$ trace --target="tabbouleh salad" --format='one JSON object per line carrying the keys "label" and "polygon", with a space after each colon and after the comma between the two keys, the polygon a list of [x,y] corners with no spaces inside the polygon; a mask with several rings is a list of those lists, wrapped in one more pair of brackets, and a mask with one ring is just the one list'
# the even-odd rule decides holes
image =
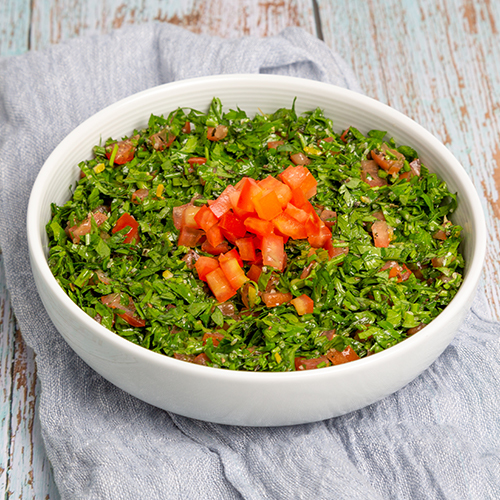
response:
{"label": "tabbouleh salad", "polygon": [[214,98],[207,113],[180,108],[165,117],[152,115],[146,129],[136,130],[128,137],[110,139],[94,148],[94,158],[80,163],[81,177],[69,201],[62,206],[52,205],[52,220],[46,225],[50,243],[49,265],[55,277],[70,298],[100,324],[141,347],[184,361],[225,369],[255,371],[289,371],[315,369],[347,362],[380,352],[410,337],[435,318],[451,301],[461,284],[464,262],[459,250],[461,228],[448,219],[457,204],[456,197],[436,175],[429,172],[412,147],[397,145],[384,131],[372,130],[365,135],[352,126],[336,134],[332,122],[319,108],[298,116],[293,102],[291,108],[249,117],[242,109],[223,111],[220,99]]}

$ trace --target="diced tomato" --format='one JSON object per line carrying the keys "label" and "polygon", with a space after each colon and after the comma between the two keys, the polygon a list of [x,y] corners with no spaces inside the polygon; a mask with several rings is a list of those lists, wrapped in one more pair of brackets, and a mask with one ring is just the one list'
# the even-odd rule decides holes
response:
{"label": "diced tomato", "polygon": [[[288,203],[285,210],[285,213],[292,217],[299,222],[303,224],[308,220],[309,216],[309,214],[305,211],[297,207],[291,203]],[[304,202],[306,201],[305,199]]]}
{"label": "diced tomato", "polygon": [[181,130],[185,134],[189,134],[191,131],[191,123],[188,121],[187,120]]}
{"label": "diced tomato", "polygon": [[305,226],[294,218],[284,212],[279,215],[272,220],[274,226],[280,233],[290,237],[294,239],[303,239],[307,238],[307,232]]}
{"label": "diced tomato", "polygon": [[285,184],[286,184],[291,188],[292,192],[296,189],[300,189],[307,200],[316,194],[317,181],[308,169],[300,164],[296,166],[289,166],[286,170],[279,174],[279,176]]}
{"label": "diced tomato", "polygon": [[114,158],[114,164],[122,165],[130,161],[134,158],[135,148],[130,139],[125,140],[117,142],[107,146],[105,152],[108,159],[111,159],[112,154],[115,147],[117,147],[117,152]]}
{"label": "diced tomato", "polygon": [[137,204],[147,198],[149,194],[149,190],[147,189],[138,189],[132,194],[132,198],[131,199],[133,203]]}
{"label": "diced tomato", "polygon": [[221,243],[214,247],[214,246],[210,244],[208,240],[206,240],[202,243],[201,248],[201,250],[206,253],[208,253],[212,255],[216,255],[216,256],[226,252],[229,251],[229,246],[227,241],[223,240]]}
{"label": "diced tomato", "polygon": [[210,362],[210,360],[206,353],[201,353],[195,357],[192,362],[203,366],[208,366]]}
{"label": "diced tomato", "polygon": [[341,140],[345,143],[347,143],[347,135],[350,129],[349,127],[347,128],[346,128],[340,137]]}
{"label": "diced tomato", "polygon": [[139,236],[138,232],[139,224],[134,217],[127,213],[124,213],[117,221],[115,225],[112,230],[112,233],[115,233],[127,227],[131,228],[125,235],[124,243],[137,243],[139,240]]}
{"label": "diced tomato", "polygon": [[252,281],[257,282],[262,272],[262,267],[258,265],[252,264],[248,272],[247,273],[247,277]]}
{"label": "diced tomato", "polygon": [[306,199],[309,199],[317,194],[317,181],[308,169],[304,167],[307,172],[302,182],[298,188],[303,192]]}
{"label": "diced tomato", "polygon": [[187,227],[195,229],[201,229],[196,220],[196,214],[200,211],[201,207],[197,207],[193,205],[186,208],[183,213],[182,218],[182,227]]}
{"label": "diced tomato", "polygon": [[268,149],[275,149],[279,146],[284,144],[284,142],[283,140],[279,140],[277,141],[269,141],[267,144]]}
{"label": "diced tomato", "polygon": [[291,293],[272,292],[268,293],[262,293],[262,299],[266,305],[269,308],[278,306],[289,302],[293,297]]}
{"label": "diced tomato", "polygon": [[224,254],[228,258],[235,258],[238,262],[241,267],[243,267],[243,261],[241,257],[236,248],[234,248]]}
{"label": "diced tomato", "polygon": [[292,194],[291,203],[295,206],[299,208],[303,208],[301,207],[307,202],[307,198],[306,198],[304,193],[300,188],[296,188],[291,190]]}
{"label": "diced tomato", "polygon": [[187,204],[181,205],[182,206],[173,207],[172,212],[173,219],[174,225],[176,229],[180,230],[182,226],[182,220],[183,214],[187,207],[193,206],[192,202]]}
{"label": "diced tomato", "polygon": [[235,241],[240,238],[243,238],[246,234],[247,230],[244,224],[231,210],[222,215],[219,221],[219,226],[224,236],[231,241]]}
{"label": "diced tomato", "polygon": [[307,233],[309,237],[320,236],[323,227],[326,227],[323,222],[318,218],[320,217],[316,217],[312,214],[310,214],[310,218],[306,221],[305,226]]}
{"label": "diced tomato", "polygon": [[329,239],[323,247],[324,249],[328,251],[329,257],[331,259],[338,256],[339,255],[343,254],[347,255],[349,252],[349,247],[335,247],[331,239]]}
{"label": "diced tomato", "polygon": [[232,288],[230,283],[223,271],[219,266],[218,268],[207,274],[206,279],[209,287],[218,302],[224,302],[236,294],[236,290]]}
{"label": "diced tomato", "polygon": [[304,153],[300,152],[299,152],[291,155],[290,154],[290,159],[294,164],[299,166],[308,165],[311,161]]}
{"label": "diced tomato", "polygon": [[154,134],[149,137],[149,140],[153,148],[158,151],[162,151],[170,146],[177,137],[165,128]]}
{"label": "diced tomato", "polygon": [[89,214],[85,220],[68,229],[69,235],[74,243],[80,243],[80,236],[90,233],[92,229],[92,225],[91,218],[93,218],[96,223],[98,227],[105,221],[109,218],[107,215],[97,210],[96,210],[91,214]]}
{"label": "diced tomato", "polygon": [[291,303],[295,308],[298,315],[311,314],[314,312],[314,301],[309,297],[305,294],[302,295],[291,300]]}
{"label": "diced tomato", "polygon": [[207,139],[211,140],[212,141],[218,141],[223,139],[227,136],[228,130],[227,126],[221,125],[220,124],[215,127],[208,127],[207,130]]}
{"label": "diced tomato", "polygon": [[394,149],[391,149],[384,143],[381,148],[381,150],[372,150],[371,153],[372,158],[378,165],[380,167],[388,173],[394,176],[399,172],[404,165],[405,156]]}
{"label": "diced tomato", "polygon": [[249,237],[237,239],[235,243],[236,243],[242,260],[247,261],[254,261],[256,257],[254,242],[254,238]]}
{"label": "diced tomato", "polygon": [[274,226],[270,221],[266,221],[255,217],[249,217],[245,219],[244,224],[247,230],[248,231],[258,235],[262,237],[266,235],[271,234],[273,231]]}
{"label": "diced tomato", "polygon": [[203,234],[201,230],[188,227],[184,226],[181,230],[178,241],[178,245],[192,248],[196,246],[199,242]]}
{"label": "diced tomato", "polygon": [[231,193],[229,193],[229,196],[233,210],[238,206],[238,202],[241,194],[241,192],[235,185],[235,191],[231,191]]}
{"label": "diced tomato", "polygon": [[325,356],[321,356],[316,358],[307,359],[303,357],[295,357],[295,369],[298,371],[314,369],[317,369],[319,365],[330,366],[330,361]]}
{"label": "diced tomato", "polygon": [[380,248],[389,246],[391,238],[391,234],[392,232],[386,221],[377,220],[377,221],[373,223],[372,228],[372,232],[375,246]]}
{"label": "diced tomato", "polygon": [[193,157],[188,159],[188,164],[189,162],[190,166],[206,164],[207,160],[205,157]]}
{"label": "diced tomato", "polygon": [[219,264],[230,284],[233,289],[238,290],[248,279],[238,261],[234,256],[228,255],[232,252],[228,252],[227,254],[221,254],[219,257]]}
{"label": "diced tomato", "polygon": [[248,262],[252,265],[256,265],[261,266],[263,265],[262,253],[258,251],[256,251],[256,258],[252,261]]}
{"label": "diced tomato", "polygon": [[219,263],[217,259],[209,257],[200,256],[195,263],[195,267],[198,273],[198,275],[201,280],[206,282],[206,276],[218,267],[219,267]]}
{"label": "diced tomato", "polygon": [[[146,321],[137,315],[135,305],[131,297],[117,293],[113,293],[101,297],[101,302],[105,305],[113,309],[117,309],[120,310],[116,314],[121,317],[132,326],[137,327],[145,327]],[[122,299],[126,304],[122,304]]]}
{"label": "diced tomato", "polygon": [[207,231],[215,224],[216,224],[218,220],[211,210],[205,205],[200,208],[200,210],[195,214],[194,218],[198,226],[205,231]]}
{"label": "diced tomato", "polygon": [[262,237],[262,256],[264,265],[272,267],[280,271],[284,270],[286,256],[284,248],[283,237],[272,234],[269,234]]}
{"label": "diced tomato", "polygon": [[337,217],[337,215],[335,211],[325,209],[321,212],[320,217],[320,219],[324,222],[327,227],[331,228],[335,225]]}
{"label": "diced tomato", "polygon": [[328,359],[332,362],[333,365],[337,365],[353,361],[359,359],[359,357],[356,353],[351,346],[347,346],[341,353],[335,349],[331,349],[327,354]]}
{"label": "diced tomato", "polygon": [[253,201],[254,198],[262,193],[262,190],[254,179],[246,177],[241,185],[241,190],[240,196],[238,202],[237,208],[243,210],[247,212],[255,212],[255,207]]}
{"label": "diced tomato", "polygon": [[214,347],[218,346],[219,342],[224,338],[224,335],[220,333],[216,332],[211,332],[213,333],[205,333],[202,338],[202,342],[205,346],[208,340],[208,339],[212,339],[212,342]]}
{"label": "diced tomato", "polygon": [[214,203],[210,207],[210,208],[216,217],[219,218],[224,214],[229,211],[232,207],[231,201],[229,196],[231,192],[235,191],[235,189],[232,185],[228,185]]}
{"label": "diced tomato", "polygon": [[379,167],[377,163],[373,160],[363,160],[361,163],[361,179],[371,187],[379,187],[387,185],[387,180],[379,176]]}
{"label": "diced tomato", "polygon": [[397,278],[398,283],[405,281],[410,277],[412,273],[410,269],[404,264],[400,264],[395,261],[387,261],[384,265],[380,270],[381,271],[388,269],[390,269],[389,274],[389,278]]}
{"label": "diced tomato", "polygon": [[282,212],[281,205],[275,192],[273,191],[269,191],[261,196],[257,196],[252,199],[253,203],[258,215],[262,219],[267,220],[271,220]]}
{"label": "diced tomato", "polygon": [[209,242],[212,247],[216,247],[224,241],[224,237],[220,228],[218,224],[215,224],[209,228],[206,232],[207,241]]}
{"label": "diced tomato", "polygon": [[319,234],[310,236],[308,237],[308,241],[310,245],[314,248],[323,248],[332,237],[332,234],[329,228],[325,225],[320,227]]}
{"label": "diced tomato", "polygon": [[290,187],[285,184],[272,176],[269,176],[264,179],[258,182],[259,187],[265,191],[274,191],[282,208],[285,208],[292,198],[292,193]]}

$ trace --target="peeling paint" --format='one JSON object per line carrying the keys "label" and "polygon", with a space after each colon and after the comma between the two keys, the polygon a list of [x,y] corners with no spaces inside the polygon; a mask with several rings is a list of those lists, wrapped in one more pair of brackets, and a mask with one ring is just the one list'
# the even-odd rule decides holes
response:
{"label": "peeling paint", "polygon": [[463,8],[464,13],[463,13],[467,28],[469,33],[477,33],[477,20],[476,11],[473,2],[467,0]]}

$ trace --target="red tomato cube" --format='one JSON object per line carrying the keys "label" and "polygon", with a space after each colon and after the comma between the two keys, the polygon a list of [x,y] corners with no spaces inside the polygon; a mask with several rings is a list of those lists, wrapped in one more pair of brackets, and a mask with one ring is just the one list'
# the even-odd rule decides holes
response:
{"label": "red tomato cube", "polygon": [[198,243],[202,236],[202,230],[190,228],[186,226],[181,229],[178,241],[179,246],[191,247],[189,248],[195,247]]}
{"label": "red tomato cube", "polygon": [[244,224],[247,230],[248,231],[258,235],[262,237],[269,234],[273,232],[274,226],[270,221],[263,220],[255,217],[249,217],[245,219]]}
{"label": "red tomato cube", "polygon": [[138,232],[139,224],[133,216],[125,212],[117,221],[111,232],[115,233],[127,227],[131,228],[125,235],[124,243],[137,243],[139,240],[139,236]]}
{"label": "red tomato cube", "polygon": [[232,185],[228,185],[214,203],[210,205],[210,209],[217,218],[220,218],[221,216],[232,208],[230,197],[231,192],[235,191],[235,189]]}
{"label": "red tomato cube", "polygon": [[238,202],[237,208],[249,212],[255,212],[255,207],[253,201],[255,197],[262,193],[262,189],[260,188],[255,180],[250,178],[245,178],[241,186],[241,193]]}
{"label": "red tomato cube", "polygon": [[324,248],[328,241],[332,239],[332,234],[329,228],[325,225],[320,227],[319,234],[312,235],[308,237],[308,241],[310,245],[314,248]]}
{"label": "red tomato cube", "polygon": [[291,300],[291,304],[295,307],[298,315],[310,314],[314,312],[314,302],[311,298],[304,294]]}
{"label": "red tomato cube", "polygon": [[181,227],[189,227],[195,229],[199,229],[200,227],[196,220],[196,214],[200,211],[201,207],[197,207],[193,205],[194,206],[187,206],[182,215],[182,220]]}
{"label": "red tomato cube", "polygon": [[219,267],[207,274],[206,280],[210,289],[218,302],[224,302],[236,294],[236,290],[232,288],[230,283],[223,271],[220,267]]}
{"label": "red tomato cube", "polygon": [[204,205],[199,210],[195,215],[194,218],[199,227],[205,231],[208,231],[213,225],[217,223],[218,219],[214,214],[211,209]]}
{"label": "red tomato cube", "polygon": [[233,289],[238,290],[248,279],[239,263],[237,259],[231,256],[227,256],[230,252],[227,254],[223,254],[219,256],[219,263],[220,267],[224,273],[230,284]]}
{"label": "red tomato cube", "polygon": [[280,181],[272,176],[269,176],[259,182],[259,187],[265,191],[274,191],[282,208],[285,208],[292,198],[292,192],[289,186]]}
{"label": "red tomato cube", "polygon": [[207,241],[214,247],[216,247],[224,241],[224,237],[222,233],[218,224],[215,224],[209,228],[206,232]]}
{"label": "red tomato cube", "polygon": [[195,267],[198,273],[198,275],[201,280],[206,282],[206,276],[211,272],[219,267],[219,263],[217,259],[209,257],[200,256],[196,262]]}
{"label": "red tomato cube", "polygon": [[254,242],[254,238],[249,237],[247,238],[243,238],[237,239],[235,243],[236,243],[242,260],[247,261],[254,261],[256,257]]}
{"label": "red tomato cube", "polygon": [[274,268],[280,271],[284,270],[286,256],[284,246],[283,237],[273,234],[269,234],[262,237],[262,252],[263,264]]}
{"label": "red tomato cube", "polygon": [[262,298],[267,307],[276,307],[282,304],[289,303],[292,298],[292,293],[271,292],[273,293],[263,293]]}
{"label": "red tomato cube", "polygon": [[270,220],[279,215],[282,211],[281,205],[275,192],[274,191],[265,192],[262,196],[257,196],[252,199],[253,203],[259,217],[265,220]]}
{"label": "red tomato cube", "polygon": [[247,273],[247,277],[252,281],[257,282],[262,272],[262,267],[258,265],[252,264],[248,272]]}
{"label": "red tomato cube", "polygon": [[277,217],[272,220],[273,224],[278,231],[282,234],[290,237],[294,239],[303,239],[307,238],[307,234],[306,227],[295,219],[286,213],[282,213]]}

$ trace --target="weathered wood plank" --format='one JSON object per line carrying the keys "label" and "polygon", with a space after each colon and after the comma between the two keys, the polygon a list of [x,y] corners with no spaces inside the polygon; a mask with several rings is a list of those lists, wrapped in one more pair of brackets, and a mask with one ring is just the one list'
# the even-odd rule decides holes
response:
{"label": "weathered wood plank", "polygon": [[55,499],[59,498],[52,475],[50,464],[46,456],[40,430],[40,425],[37,413],[37,401],[40,391],[39,383],[36,377],[36,370],[33,352],[24,343],[21,337],[21,332],[17,329],[15,342],[16,348],[13,369],[13,378],[14,390],[12,394],[11,411],[11,437],[9,462],[8,493],[12,498]]}
{"label": "weathered wood plank", "polygon": [[18,55],[28,50],[30,22],[30,0],[2,0],[0,3],[0,55],[7,56]]}
{"label": "weathered wood plank", "polygon": [[9,469],[11,425],[11,400],[13,389],[13,384],[12,371],[14,352],[14,335],[15,331],[8,293],[5,286],[5,279],[2,256],[0,253],[0,492],[6,491]]}
{"label": "weathered wood plank", "polygon": [[312,0],[290,0],[268,1],[244,0],[236,2],[232,0],[220,0],[216,2],[205,0],[152,0],[145,2],[141,0],[107,0],[88,2],[77,0],[60,0],[56,1],[34,0],[31,36],[31,49],[40,49],[62,40],[85,34],[105,33],[125,25],[150,21],[170,22],[199,33],[231,37],[246,35],[267,36],[275,34],[288,26],[300,26],[312,33],[316,33]]}
{"label": "weathered wood plank", "polygon": [[485,271],[485,286],[493,316],[500,319],[500,203],[500,148],[498,144],[500,125],[499,77],[500,65],[498,58],[500,15],[500,3],[489,0],[372,0],[361,2],[318,0],[324,40],[337,50],[352,66],[366,94],[394,107],[416,120],[444,142],[466,169],[483,198],[489,229],[489,246]]}
{"label": "weathered wood plank", "polygon": [[5,287],[5,277],[2,258],[0,253],[0,388],[1,392],[0,417],[0,491],[7,492],[7,498],[57,499],[59,496],[53,480],[50,465],[46,456],[41,435],[36,403],[40,390],[36,377],[36,370],[33,352],[23,342],[20,331],[16,329],[15,320],[10,304],[9,295]]}

